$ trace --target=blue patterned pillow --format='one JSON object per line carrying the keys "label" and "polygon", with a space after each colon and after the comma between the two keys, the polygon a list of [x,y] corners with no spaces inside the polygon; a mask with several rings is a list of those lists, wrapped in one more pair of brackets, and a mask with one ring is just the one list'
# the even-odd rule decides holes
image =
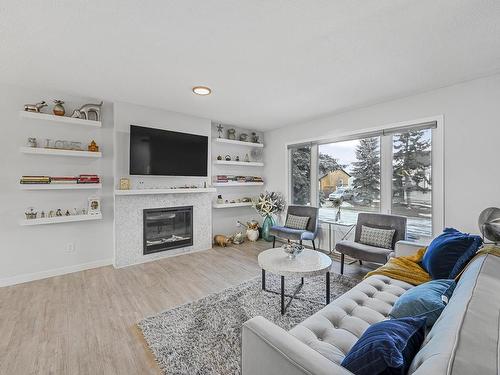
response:
{"label": "blue patterned pillow", "polygon": [[431,328],[444,309],[456,286],[454,279],[443,279],[441,280],[433,280],[417,286],[408,290],[397,299],[389,315],[391,318],[416,317],[425,317],[427,327]]}
{"label": "blue patterned pillow", "polygon": [[356,375],[372,375],[376,374],[405,375],[414,357],[419,350],[424,339],[426,318],[411,318],[393,319],[387,320],[371,325],[354,345],[342,362],[341,365]]}

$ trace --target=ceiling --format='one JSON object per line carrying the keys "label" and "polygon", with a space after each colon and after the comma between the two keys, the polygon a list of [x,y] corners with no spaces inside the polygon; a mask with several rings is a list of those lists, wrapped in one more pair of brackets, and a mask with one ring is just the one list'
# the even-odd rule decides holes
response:
{"label": "ceiling", "polygon": [[[148,1],[126,0],[3,0],[0,4],[0,82],[44,89],[52,89],[106,100],[130,102],[195,115],[230,124],[246,125],[265,130],[323,115],[424,91],[483,76],[500,72],[500,0],[245,0],[152,0]],[[212,96],[202,97],[193,95],[190,88],[196,85],[207,85],[213,89]]]}

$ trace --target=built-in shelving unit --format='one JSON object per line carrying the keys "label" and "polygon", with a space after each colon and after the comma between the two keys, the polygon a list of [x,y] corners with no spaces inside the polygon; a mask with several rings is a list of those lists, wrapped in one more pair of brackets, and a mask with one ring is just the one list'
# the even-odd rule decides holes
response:
{"label": "built-in shelving unit", "polygon": [[102,153],[100,152],[81,151],[73,150],[68,150],[48,148],[23,147],[21,147],[19,152],[26,154],[42,155],[61,156],[79,157],[94,158],[98,158],[102,157]]}
{"label": "built-in shelving unit", "polygon": [[102,220],[102,214],[97,214],[95,215],[78,215],[62,216],[58,216],[50,218],[24,219],[19,221],[19,224],[23,226],[41,225],[50,224],[55,224],[73,222],[81,221]]}
{"label": "built-in shelving unit", "polygon": [[216,182],[212,184],[217,187],[227,187],[246,186],[261,186],[265,184],[262,182],[228,182],[218,183]]}
{"label": "built-in shelving unit", "polygon": [[56,184],[52,184],[19,184],[21,190],[67,190],[90,189],[102,189],[102,183],[72,184],[66,184],[60,183]]}
{"label": "built-in shelving unit", "polygon": [[58,116],[49,114],[33,112],[23,111],[19,111],[20,117],[30,119],[41,120],[54,123],[63,123],[73,125],[77,125],[95,127],[102,127],[102,122],[100,121],[88,120],[76,118],[73,118],[65,116]]}
{"label": "built-in shelving unit", "polygon": [[142,195],[165,194],[175,194],[198,193],[215,193],[217,189],[213,188],[172,188],[170,189],[144,189],[122,190],[115,190],[115,195],[120,195],[124,196],[129,195]]}
{"label": "built-in shelving unit", "polygon": [[215,141],[219,143],[225,143],[234,145],[250,147],[259,148],[263,148],[264,146],[264,144],[260,143],[246,142],[244,141],[232,140],[224,138],[215,138]]}
{"label": "built-in shelving unit", "polygon": [[215,159],[214,164],[222,165],[241,166],[264,167],[264,163],[262,162],[254,162],[234,161],[216,160]]}
{"label": "built-in shelving unit", "polygon": [[217,209],[221,209],[237,207],[251,207],[253,203],[249,202],[242,202],[240,203],[226,203],[220,204],[216,203],[212,206]]}

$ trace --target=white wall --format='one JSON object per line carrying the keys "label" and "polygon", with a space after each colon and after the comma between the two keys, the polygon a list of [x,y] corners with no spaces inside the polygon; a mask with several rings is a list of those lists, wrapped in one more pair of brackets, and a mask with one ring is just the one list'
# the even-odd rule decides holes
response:
{"label": "white wall", "polygon": [[444,114],[444,144],[445,226],[452,226],[467,232],[478,232],[477,219],[480,211],[489,206],[500,206],[500,176],[499,172],[500,150],[500,74],[489,77],[464,83],[426,93],[384,103],[270,131],[265,134],[267,147],[265,172],[268,189],[287,193],[287,173],[286,144],[321,137],[334,137],[335,135],[410,120]]}
{"label": "white wall", "polygon": [[[112,171],[113,144],[112,140],[113,124],[113,109],[111,104],[105,103],[102,110],[103,128],[88,128],[19,118],[19,113],[25,103],[32,103],[43,100],[51,104],[43,110],[51,113],[53,98],[64,99],[67,112],[85,103],[99,101],[95,98],[83,98],[45,90],[41,91],[9,86],[0,86],[1,137],[2,142],[0,162],[2,177],[0,188],[0,286],[111,263],[113,254],[112,233],[113,214]],[[86,207],[88,196],[93,195],[93,191],[20,191],[19,186],[19,178],[23,175],[77,175],[81,173],[97,173],[103,177],[103,189],[99,194],[102,199],[103,220],[38,226],[20,226],[17,221],[23,218],[26,208],[32,206],[39,211],[60,208]],[[40,141],[44,138],[81,141],[85,146],[94,138],[103,151],[103,158],[95,159],[29,155],[20,153],[19,148],[26,145],[27,137],[37,137]],[[72,242],[76,251],[69,255],[65,249]]]}

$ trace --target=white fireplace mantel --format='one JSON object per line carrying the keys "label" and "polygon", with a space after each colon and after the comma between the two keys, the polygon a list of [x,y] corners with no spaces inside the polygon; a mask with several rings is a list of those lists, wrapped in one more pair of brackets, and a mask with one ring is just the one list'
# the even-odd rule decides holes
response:
{"label": "white fireplace mantel", "polygon": [[169,188],[165,189],[143,189],[121,190],[115,190],[115,195],[142,195],[165,194],[179,194],[196,193],[194,194],[201,193],[215,193],[217,189],[213,188]]}

